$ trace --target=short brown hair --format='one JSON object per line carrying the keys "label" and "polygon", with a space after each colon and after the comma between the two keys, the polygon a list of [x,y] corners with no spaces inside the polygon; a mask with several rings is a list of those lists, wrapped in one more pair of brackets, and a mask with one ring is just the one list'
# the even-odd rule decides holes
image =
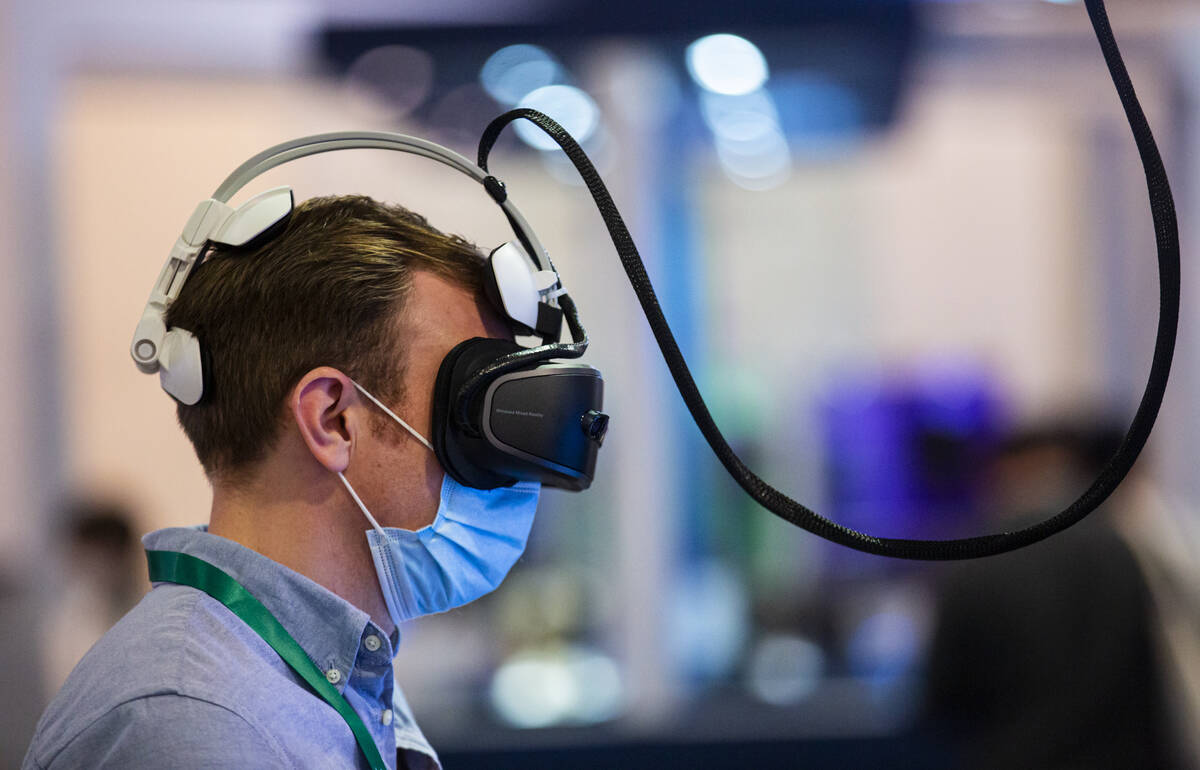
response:
{"label": "short brown hair", "polygon": [[404,345],[395,332],[394,320],[402,312],[414,269],[429,271],[478,293],[482,258],[477,248],[460,237],[442,234],[417,213],[363,196],[311,198],[296,207],[282,232],[261,246],[246,248],[213,247],[191,274],[178,299],[169,307],[166,324],[194,332],[205,351],[206,384],[203,400],[195,406],[178,405],[177,416],[209,478],[237,481],[263,458],[279,436],[285,395],[306,372],[323,364],[338,368],[380,397],[394,402],[402,397]]}

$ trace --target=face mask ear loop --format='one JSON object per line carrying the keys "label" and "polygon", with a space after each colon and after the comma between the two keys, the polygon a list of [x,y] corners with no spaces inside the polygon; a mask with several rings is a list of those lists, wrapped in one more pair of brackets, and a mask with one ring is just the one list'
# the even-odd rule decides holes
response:
{"label": "face mask ear loop", "polygon": [[424,437],[407,423],[355,381],[352,378],[351,381],[357,390],[408,431],[419,441],[431,451],[435,451],[431,443]]}
{"label": "face mask ear loop", "polygon": [[386,534],[383,529],[369,511],[348,481],[342,472],[337,472],[337,475],[354,501],[376,531],[382,536],[386,538]]}

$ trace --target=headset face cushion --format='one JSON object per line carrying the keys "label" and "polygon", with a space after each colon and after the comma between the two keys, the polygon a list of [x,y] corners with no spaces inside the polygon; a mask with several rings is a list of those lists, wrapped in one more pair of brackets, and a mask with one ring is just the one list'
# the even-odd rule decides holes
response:
{"label": "headset face cushion", "polygon": [[471,405],[473,431],[467,432],[454,423],[455,405],[453,399],[464,383],[483,366],[504,355],[522,350],[522,346],[509,340],[492,338],[471,338],[457,345],[444,358],[435,381],[432,411],[432,441],[436,455],[444,470],[457,481],[467,486],[482,489],[491,489],[515,483],[519,479],[489,470],[478,462],[490,454],[487,440],[478,434],[478,420],[481,403]]}

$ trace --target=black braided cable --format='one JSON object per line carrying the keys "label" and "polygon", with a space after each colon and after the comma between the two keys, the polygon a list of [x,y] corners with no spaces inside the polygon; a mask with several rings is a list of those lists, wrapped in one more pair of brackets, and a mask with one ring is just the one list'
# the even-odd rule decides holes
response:
{"label": "black braided cable", "polygon": [[823,517],[769,485],[746,466],[725,440],[709,411],[664,316],[633,239],[600,176],[577,142],[556,121],[532,109],[515,109],[489,123],[479,142],[478,164],[486,172],[488,155],[504,127],[518,119],[528,119],[554,139],[573,163],[595,201],[677,387],[703,436],[735,481],[762,506],[788,522],[831,541],[863,552],[905,559],[946,560],[974,558],[1003,553],[1040,541],[1077,523],[1107,499],[1129,472],[1149,437],[1164,396],[1175,345],[1179,312],[1180,274],[1178,236],[1174,205],[1162,160],[1111,31],[1102,0],[1085,0],[1092,24],[1138,148],[1145,173],[1156,237],[1160,286],[1160,308],[1156,343],[1148,383],[1126,437],[1089,488],[1065,510],[1035,525],[1020,530],[952,540],[895,539],[875,537],[838,524]]}

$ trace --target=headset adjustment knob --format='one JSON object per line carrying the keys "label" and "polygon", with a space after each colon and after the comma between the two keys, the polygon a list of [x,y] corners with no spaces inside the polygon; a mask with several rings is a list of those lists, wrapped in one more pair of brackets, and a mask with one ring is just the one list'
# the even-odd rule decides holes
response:
{"label": "headset adjustment knob", "polygon": [[596,410],[589,410],[581,416],[581,426],[584,432],[590,439],[598,444],[602,444],[608,428],[609,422],[609,416]]}

